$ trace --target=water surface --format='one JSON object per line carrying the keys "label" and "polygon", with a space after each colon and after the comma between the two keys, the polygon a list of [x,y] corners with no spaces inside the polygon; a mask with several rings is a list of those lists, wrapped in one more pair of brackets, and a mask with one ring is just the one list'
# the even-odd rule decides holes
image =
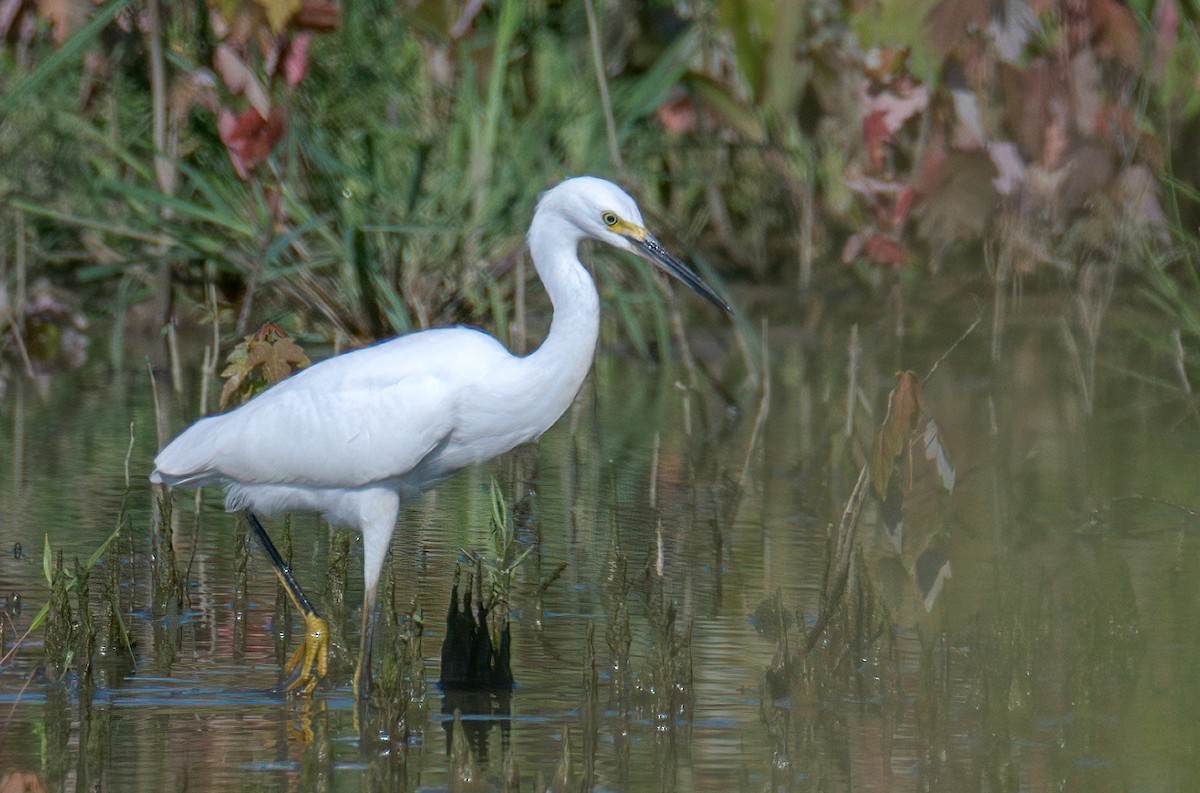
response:
{"label": "water surface", "polygon": [[[329,604],[330,528],[305,515],[289,524],[296,575],[343,631],[331,681],[309,703],[280,693],[280,595],[263,553],[239,554],[239,520],[220,511],[219,493],[206,492],[198,516],[190,492],[176,498],[175,563],[186,572],[183,611],[158,616],[154,581],[164,559],[152,533],[152,492],[145,479],[157,440],[148,376],[135,369],[114,374],[101,363],[35,385],[14,376],[0,405],[0,594],[6,598],[5,643],[10,648],[49,595],[41,564],[45,537],[66,561],[85,559],[115,530],[124,502],[127,527],[91,577],[90,604],[99,616],[104,578],[112,573],[133,639],[136,669],[102,661],[92,689],[71,672],[53,681],[36,631],[0,669],[0,772],[31,772],[50,791],[111,790],[541,790],[563,773],[564,735],[570,735],[569,783],[603,791],[1190,790],[1200,770],[1200,708],[1194,683],[1200,668],[1197,414],[1171,380],[1170,360],[1145,341],[1170,330],[1110,315],[1096,351],[1080,345],[1072,294],[1031,299],[1005,314],[997,342],[990,317],[948,354],[924,385],[924,414],[935,419],[956,474],[949,493],[917,450],[898,472],[905,496],[901,539],[888,538],[874,497],[863,508],[846,600],[812,654],[801,647],[819,612],[833,533],[886,408],[896,370],[927,372],[976,318],[972,311],[909,305],[903,338],[894,321],[776,318],[769,329],[770,399],[747,371],[759,360],[728,328],[698,327],[690,336],[701,363],[693,388],[686,368],[637,360],[617,345],[604,349],[576,407],[535,446],[463,473],[406,510],[392,546],[396,609],[423,613],[422,692],[392,728],[356,724],[347,671],[356,650],[361,554],[352,545],[345,607]],[[520,547],[534,549],[518,570],[512,605],[513,665],[518,685],[509,697],[448,698],[436,685],[445,610],[461,553],[487,550],[493,477],[512,500],[533,492],[517,528]],[[917,574],[930,553],[944,555],[951,573],[938,595],[926,599]],[[588,633],[593,635],[596,683],[589,704]],[[192,407],[174,404],[167,391],[175,430]],[[467,741],[450,740],[456,708]],[[562,564],[562,574],[537,598],[538,585]]]}

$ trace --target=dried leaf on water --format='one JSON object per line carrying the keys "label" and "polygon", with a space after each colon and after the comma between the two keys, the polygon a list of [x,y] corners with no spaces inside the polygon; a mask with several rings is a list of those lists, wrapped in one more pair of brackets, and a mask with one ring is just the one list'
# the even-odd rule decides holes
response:
{"label": "dried leaf on water", "polygon": [[220,407],[224,408],[236,401],[243,402],[265,388],[285,378],[297,370],[309,365],[310,361],[302,349],[280,328],[272,323],[266,323],[258,331],[248,336],[232,350],[227,358],[227,365],[221,376],[227,378],[220,397]]}
{"label": "dried leaf on water", "polygon": [[897,373],[897,384],[890,394],[888,412],[872,446],[868,462],[870,475],[876,494],[881,500],[886,498],[888,482],[892,474],[896,458],[906,450],[910,438],[915,429],[917,418],[921,411],[921,388],[916,374],[911,371]]}

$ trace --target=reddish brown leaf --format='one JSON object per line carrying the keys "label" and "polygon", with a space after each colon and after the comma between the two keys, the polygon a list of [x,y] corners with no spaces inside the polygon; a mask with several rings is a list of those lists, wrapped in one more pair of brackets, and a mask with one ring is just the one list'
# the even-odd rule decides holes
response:
{"label": "reddish brown leaf", "polygon": [[863,143],[867,151],[871,170],[878,170],[884,165],[885,147],[890,142],[892,137],[907,121],[923,111],[928,106],[928,93],[924,86],[917,85],[885,90],[864,95],[863,99],[865,113],[862,124]]}
{"label": "reddish brown leaf", "polygon": [[308,53],[312,37],[311,33],[302,33],[293,37],[287,47],[283,62],[283,70],[286,83],[290,87],[295,87],[303,78],[307,71],[309,63]]}
{"label": "reddish brown leaf", "polygon": [[938,182],[943,178],[946,162],[950,154],[944,137],[934,124],[920,158],[915,167],[911,181],[914,190],[920,198],[928,195],[929,191],[935,188]]}
{"label": "reddish brown leaf", "polygon": [[891,133],[885,121],[885,110],[875,110],[864,115],[862,126],[862,132],[863,142],[867,152],[871,171],[877,171],[881,169],[885,161],[885,146],[891,138]]}
{"label": "reddish brown leaf", "polygon": [[698,116],[695,104],[689,94],[681,89],[656,109],[655,113],[659,122],[668,133],[675,134],[684,134],[694,131],[697,125]]}
{"label": "reddish brown leaf", "polygon": [[235,116],[230,110],[222,108],[218,116],[218,128],[221,140],[225,143],[232,162],[240,178],[247,180],[251,170],[269,156],[274,146],[283,136],[286,126],[285,118],[282,111],[278,108],[272,110],[269,117],[265,119],[254,109],[249,109]]}
{"label": "reddish brown leaf", "polygon": [[866,241],[864,252],[869,262],[874,265],[903,266],[907,261],[907,255],[902,244],[897,240],[881,233],[875,233]]}
{"label": "reddish brown leaf", "polygon": [[300,10],[293,21],[294,26],[299,29],[317,32],[328,32],[336,29],[340,23],[340,6],[326,0],[305,0]]}
{"label": "reddish brown leaf", "polygon": [[907,221],[910,212],[917,195],[916,190],[910,185],[906,185],[900,192],[897,198],[892,213],[891,222],[894,229],[899,230],[903,228]]}
{"label": "reddish brown leaf", "polygon": [[921,388],[916,374],[910,371],[897,373],[897,384],[890,394],[887,414],[874,441],[868,461],[869,471],[875,492],[881,500],[887,497],[888,485],[897,458],[906,451],[910,439],[916,427],[916,420],[921,411]]}

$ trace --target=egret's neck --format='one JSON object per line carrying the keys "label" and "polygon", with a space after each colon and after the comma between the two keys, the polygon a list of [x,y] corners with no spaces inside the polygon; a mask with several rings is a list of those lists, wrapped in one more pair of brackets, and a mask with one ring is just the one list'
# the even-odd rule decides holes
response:
{"label": "egret's neck", "polygon": [[554,420],[568,407],[586,377],[594,355],[599,329],[599,298],[593,279],[578,259],[577,248],[583,235],[574,225],[549,213],[537,212],[533,220],[528,237],[533,262],[553,304],[553,315],[549,332],[542,345],[527,357],[531,380],[536,380],[544,399],[558,409]]}

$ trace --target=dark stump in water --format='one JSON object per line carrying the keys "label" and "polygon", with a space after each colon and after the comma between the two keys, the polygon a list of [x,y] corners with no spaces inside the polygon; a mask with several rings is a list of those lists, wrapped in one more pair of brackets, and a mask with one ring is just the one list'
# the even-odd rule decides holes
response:
{"label": "dark stump in water", "polygon": [[[511,647],[507,608],[503,600],[495,600],[485,606],[481,598],[473,596],[473,581],[469,576],[466,590],[460,599],[457,577],[452,590],[445,638],[442,645],[440,684],[445,691],[510,691],[513,686],[510,656]],[[496,627],[494,639],[489,617],[499,608],[494,620]]]}

